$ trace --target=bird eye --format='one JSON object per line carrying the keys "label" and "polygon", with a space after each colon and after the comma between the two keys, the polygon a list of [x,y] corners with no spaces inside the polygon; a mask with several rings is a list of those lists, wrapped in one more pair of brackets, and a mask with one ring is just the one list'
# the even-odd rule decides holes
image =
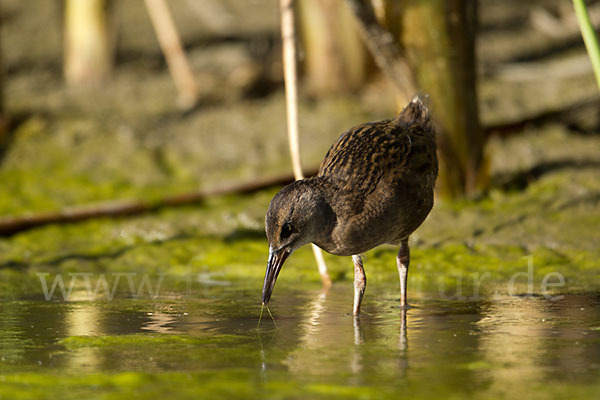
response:
{"label": "bird eye", "polygon": [[290,236],[293,231],[293,226],[290,224],[292,223],[287,222],[282,226],[281,233],[281,238],[284,239],[288,238]]}

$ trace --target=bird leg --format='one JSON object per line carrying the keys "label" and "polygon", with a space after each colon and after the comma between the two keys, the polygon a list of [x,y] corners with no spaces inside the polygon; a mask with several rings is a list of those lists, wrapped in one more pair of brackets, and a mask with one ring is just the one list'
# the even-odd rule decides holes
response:
{"label": "bird leg", "polygon": [[356,317],[360,312],[360,308],[366,285],[366,277],[363,266],[362,259],[361,255],[353,255],[352,257],[354,264],[354,272],[355,276],[354,283],[354,302],[353,313]]}
{"label": "bird leg", "polygon": [[408,244],[408,238],[407,238],[403,240],[402,239],[399,251],[397,255],[397,266],[399,274],[400,282],[401,296],[400,303],[401,307],[407,307],[407,281],[408,271],[410,260],[410,250]]}

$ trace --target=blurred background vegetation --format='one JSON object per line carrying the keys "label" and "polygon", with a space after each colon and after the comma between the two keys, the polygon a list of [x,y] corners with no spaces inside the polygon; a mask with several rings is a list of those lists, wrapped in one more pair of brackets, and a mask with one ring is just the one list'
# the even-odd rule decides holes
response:
{"label": "blurred background vegetation", "polygon": [[[154,204],[171,195],[186,194],[221,186],[223,182],[259,182],[264,177],[287,175],[290,170],[286,140],[278,6],[277,0],[224,1],[210,0],[124,0],[2,1],[2,85],[3,103],[0,139],[0,215],[12,216],[116,200],[137,199]],[[429,94],[438,128],[441,170],[437,188],[441,199],[480,198],[495,189],[522,187],[535,176],[523,170],[544,162],[538,175],[548,169],[550,146],[533,145],[531,137],[542,137],[549,127],[558,127],[571,135],[557,141],[566,147],[585,136],[594,144],[600,127],[600,98],[572,5],[563,1],[481,1],[301,0],[297,2],[301,73],[300,126],[303,165],[313,172],[328,147],[344,130],[360,122],[392,117],[413,95],[405,87]],[[378,68],[350,5],[369,4],[379,24],[390,34],[384,39],[396,46],[402,59],[408,62],[410,73],[402,77]],[[522,142],[522,154],[506,154],[505,140],[534,133]],[[592,22],[600,16],[600,2],[588,1]],[[572,153],[567,165],[587,160],[584,154]],[[543,154],[537,162],[531,155]]]}
{"label": "blurred background vegetation", "polygon": [[[152,9],[154,1],[18,1],[4,0],[2,9],[3,77],[4,108],[1,158],[1,171],[5,195],[0,203],[1,215],[47,209],[105,199],[156,196],[163,193],[191,190],[227,179],[249,179],[286,168],[278,5],[276,0],[228,1],[170,0],[168,5],[191,67],[191,76],[172,82],[157,38],[165,28],[154,29],[145,5]],[[547,123],[562,123],[580,132],[598,132],[598,94],[571,4],[563,1],[503,2],[483,1],[377,1],[372,2],[377,18],[390,31],[408,59],[420,92],[429,93],[440,130],[441,177],[438,185],[441,193],[452,198],[484,192],[490,185],[490,166],[494,157],[485,146],[491,135],[502,136]],[[340,0],[302,0],[298,1],[302,74],[301,136],[305,165],[314,167],[331,142],[346,128],[361,121],[392,116],[414,93],[400,93],[376,67],[347,4]],[[600,14],[599,2],[589,2],[591,16]],[[161,47],[169,52],[169,37]]]}

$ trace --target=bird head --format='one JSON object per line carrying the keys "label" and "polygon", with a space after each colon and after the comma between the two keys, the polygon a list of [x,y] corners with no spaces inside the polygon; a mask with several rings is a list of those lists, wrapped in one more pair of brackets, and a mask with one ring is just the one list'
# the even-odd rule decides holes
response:
{"label": "bird head", "polygon": [[307,243],[315,242],[327,232],[333,214],[320,189],[317,181],[311,178],[297,181],[285,187],[275,195],[270,204],[265,219],[265,229],[269,244],[269,256],[262,293],[262,303],[266,305],[270,298],[276,281],[283,264],[289,255],[298,248]]}

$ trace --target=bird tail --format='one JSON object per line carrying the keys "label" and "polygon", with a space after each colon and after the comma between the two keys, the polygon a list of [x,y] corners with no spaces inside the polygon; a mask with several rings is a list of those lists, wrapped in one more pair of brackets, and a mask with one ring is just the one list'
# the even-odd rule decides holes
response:
{"label": "bird tail", "polygon": [[429,97],[425,95],[416,95],[395,119],[396,123],[407,129],[414,125],[418,125],[426,132],[434,134],[434,131],[429,110],[426,104],[428,101]]}

